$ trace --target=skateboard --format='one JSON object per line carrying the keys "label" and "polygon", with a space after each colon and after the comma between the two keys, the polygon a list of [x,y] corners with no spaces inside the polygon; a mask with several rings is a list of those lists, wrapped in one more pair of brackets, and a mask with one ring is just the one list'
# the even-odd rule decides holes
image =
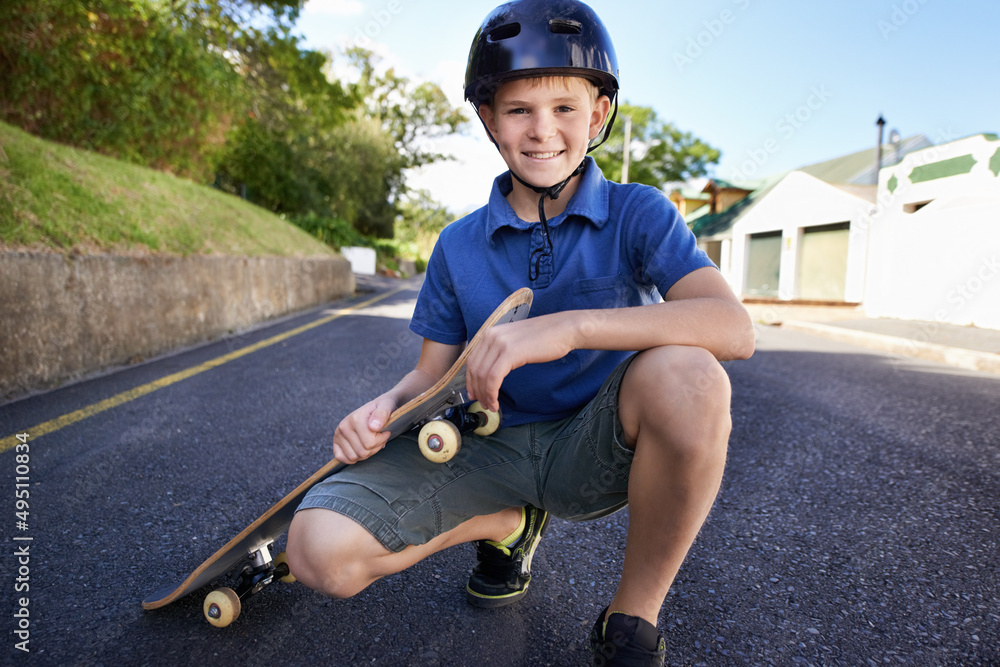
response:
{"label": "skateboard", "polygon": [[[217,627],[224,627],[236,620],[242,610],[242,601],[259,592],[276,581],[294,582],[294,575],[290,571],[283,552],[272,556],[272,545],[287,529],[299,505],[312,487],[345,466],[334,458],[303,482],[205,561],[179,583],[161,588],[144,599],[141,604],[146,611],[160,608],[239,570],[239,580],[234,586],[217,588],[208,594],[203,605],[203,612],[208,622]],[[481,435],[489,435],[499,427],[501,415],[484,410],[475,403],[469,404],[466,386],[466,361],[490,327],[527,318],[533,296],[530,289],[524,288],[512,294],[497,307],[446,374],[428,390],[393,412],[385,428],[393,437],[419,428],[418,444],[424,456],[433,461],[442,462],[449,460],[461,448],[461,433],[473,431]]]}

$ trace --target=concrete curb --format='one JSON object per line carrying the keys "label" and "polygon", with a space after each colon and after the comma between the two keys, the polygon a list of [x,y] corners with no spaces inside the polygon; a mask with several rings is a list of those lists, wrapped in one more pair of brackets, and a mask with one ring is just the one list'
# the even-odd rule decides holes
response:
{"label": "concrete curb", "polygon": [[354,291],[355,281],[348,261],[341,257],[301,258],[269,257],[64,255],[56,253],[0,252],[0,371],[0,400],[59,385],[96,371],[146,358],[250,328],[258,323],[340,298]]}
{"label": "concrete curb", "polygon": [[817,335],[887,353],[941,363],[964,369],[1000,374],[1000,355],[991,353],[952,347],[935,343],[926,342],[823,324],[793,320],[781,323],[781,328]]}

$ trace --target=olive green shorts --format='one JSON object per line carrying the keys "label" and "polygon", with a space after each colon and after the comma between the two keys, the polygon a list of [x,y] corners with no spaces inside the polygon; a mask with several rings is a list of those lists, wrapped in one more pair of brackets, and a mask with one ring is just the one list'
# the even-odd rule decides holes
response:
{"label": "olive green shorts", "polygon": [[628,482],[633,453],[626,447],[618,415],[618,399],[622,378],[634,357],[630,357],[611,374],[593,400],[575,415],[558,421],[540,422],[504,428],[489,436],[464,435],[461,450],[447,463],[433,463],[422,457],[413,432],[396,437],[371,458],[347,467],[312,488],[298,509],[325,508],[346,516],[362,525],[388,549],[397,553],[409,545],[422,544],[476,516],[493,514],[506,508],[533,505],[565,520],[582,521],[608,515],[626,506]]}

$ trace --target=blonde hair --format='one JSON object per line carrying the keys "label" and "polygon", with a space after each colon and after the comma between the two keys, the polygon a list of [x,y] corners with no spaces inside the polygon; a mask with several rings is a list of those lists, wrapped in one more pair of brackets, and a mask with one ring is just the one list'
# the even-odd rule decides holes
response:
{"label": "blonde hair", "polygon": [[599,88],[594,82],[585,77],[578,76],[548,75],[549,76],[534,77],[529,80],[532,87],[543,87],[552,88],[561,87],[568,92],[571,88],[571,80],[580,80],[585,84],[589,92],[592,104],[595,104],[599,96]]}
{"label": "blonde hair", "polygon": [[[570,92],[572,85],[571,81],[576,80],[582,81],[586,86],[590,99],[592,105],[596,105],[600,92],[597,84],[587,77],[571,75],[543,75],[545,76],[527,77],[513,80],[525,80],[529,81],[529,85],[534,88],[544,87],[547,88],[561,88]],[[492,108],[499,88],[492,92],[488,101],[485,105]],[[505,81],[501,86],[512,81]]]}

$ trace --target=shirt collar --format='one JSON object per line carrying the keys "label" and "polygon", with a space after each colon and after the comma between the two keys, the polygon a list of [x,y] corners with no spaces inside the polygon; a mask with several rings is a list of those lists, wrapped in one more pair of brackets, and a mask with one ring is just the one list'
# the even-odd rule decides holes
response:
{"label": "shirt collar", "polygon": [[[608,222],[609,206],[608,182],[592,157],[586,156],[586,169],[581,175],[581,182],[563,214],[559,215],[548,221],[550,227],[557,226],[569,216],[578,216],[591,222],[596,228],[601,229]],[[509,171],[502,174],[495,179],[488,204],[487,227],[487,238],[492,246],[494,234],[503,226],[521,230],[529,229],[538,222],[528,223],[518,218],[506,198],[513,188],[511,175]]]}

